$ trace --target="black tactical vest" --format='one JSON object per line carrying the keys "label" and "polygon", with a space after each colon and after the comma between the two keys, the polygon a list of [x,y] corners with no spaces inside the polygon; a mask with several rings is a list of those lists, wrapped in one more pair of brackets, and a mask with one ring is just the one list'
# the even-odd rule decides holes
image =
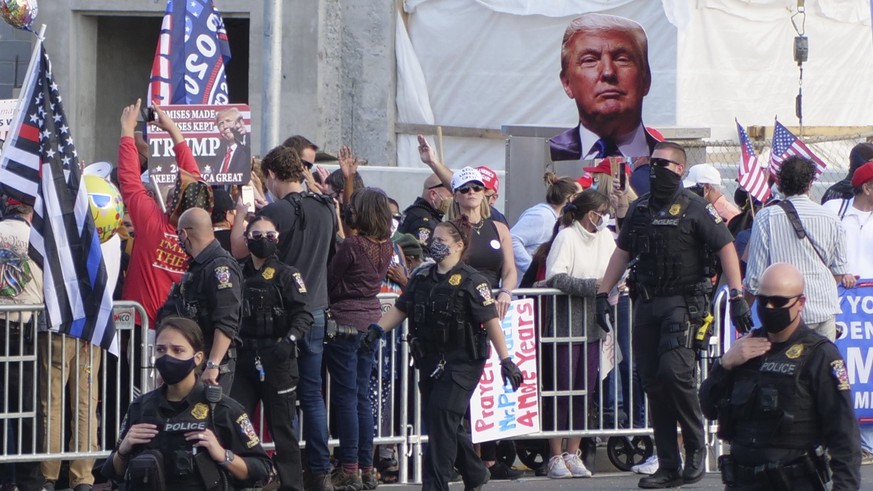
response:
{"label": "black tactical vest", "polygon": [[240,336],[244,338],[277,338],[286,336],[288,332],[287,318],[281,293],[278,286],[279,272],[276,268],[265,264],[262,269],[244,280],[243,303],[243,320]]}
{"label": "black tactical vest", "polygon": [[712,274],[708,269],[711,255],[702,242],[693,237],[693,222],[688,213],[692,200],[690,193],[682,189],[675,197],[671,204],[658,211],[652,208],[647,195],[639,199],[630,223],[625,225],[631,232],[631,245],[630,256],[638,259],[633,271],[633,282],[643,285],[653,294],[679,294],[684,289],[701,282]]}
{"label": "black tactical vest", "polygon": [[728,426],[733,428],[732,435],[723,435],[737,445],[760,448],[809,449],[820,440],[819,426],[808,384],[800,382],[801,372],[817,347],[828,341],[810,331],[794,342],[789,344],[778,352],[770,352],[754,362],[738,367],[730,400],[730,422]]}

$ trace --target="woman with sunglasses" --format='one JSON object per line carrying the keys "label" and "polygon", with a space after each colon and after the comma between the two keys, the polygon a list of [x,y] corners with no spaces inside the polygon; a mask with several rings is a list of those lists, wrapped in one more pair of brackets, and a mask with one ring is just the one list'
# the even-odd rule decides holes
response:
{"label": "woman with sunglasses", "polygon": [[277,451],[274,461],[281,483],[280,489],[303,489],[300,448],[291,424],[295,416],[296,394],[299,377],[297,362],[297,341],[302,339],[312,326],[313,317],[306,308],[307,290],[300,272],[295,268],[280,261],[276,254],[279,236],[275,223],[265,215],[258,215],[246,226],[245,237],[250,255],[242,265],[243,281],[243,314],[240,331],[242,346],[238,350],[236,374],[231,394],[250,414],[256,410],[258,403],[262,403],[267,423]]}
{"label": "woman with sunglasses", "polygon": [[[492,219],[488,202],[484,198],[484,179],[479,170],[471,167],[465,167],[454,173],[451,184],[454,194],[454,200],[446,215],[445,220],[450,221],[461,216],[466,217],[471,227],[471,237],[464,261],[476,270],[485,278],[492,289],[500,289],[495,298],[498,316],[501,320],[508,310],[511,299],[511,289],[517,285],[517,279],[511,235],[507,226]],[[493,480],[518,479],[522,474],[501,462],[497,461],[496,442],[483,442],[480,447],[482,460],[489,469]]]}
{"label": "woman with sunglasses", "polygon": [[343,217],[346,227],[352,232],[339,246],[329,265],[327,278],[331,313],[339,328],[338,333],[325,347],[325,359],[331,378],[331,405],[337,416],[337,431],[340,442],[338,453],[340,463],[333,477],[334,487],[338,490],[376,489],[378,482],[373,464],[373,448],[374,419],[369,399],[369,382],[374,362],[374,351],[370,349],[359,349],[361,339],[368,326],[382,317],[381,306],[377,297],[391,261],[393,250],[390,240],[392,219],[387,197],[383,192],[372,188],[360,188],[353,193],[344,210]]}
{"label": "woman with sunglasses", "polygon": [[266,482],[271,473],[271,462],[262,447],[247,414],[238,402],[228,397],[210,396],[206,385],[199,380],[198,374],[205,359],[204,340],[200,327],[193,320],[177,317],[168,317],[161,322],[156,331],[155,366],[163,382],[162,386],[138,398],[131,403],[121,428],[121,437],[103,466],[102,474],[117,482],[127,482],[127,489],[166,489],[205,490],[215,488],[214,484],[207,485],[203,480],[208,476],[217,479],[230,489],[256,487]]}

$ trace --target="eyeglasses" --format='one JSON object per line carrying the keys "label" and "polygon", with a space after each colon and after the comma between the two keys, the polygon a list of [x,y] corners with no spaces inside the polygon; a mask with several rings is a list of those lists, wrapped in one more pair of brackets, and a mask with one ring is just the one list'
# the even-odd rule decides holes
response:
{"label": "eyeglasses", "polygon": [[649,159],[649,164],[661,167],[666,167],[671,164],[674,164],[680,166],[683,164],[667,159],[653,157]]}
{"label": "eyeglasses", "polygon": [[781,308],[793,306],[796,301],[789,305],[788,304],[791,300],[800,298],[802,294],[788,297],[775,295],[770,296],[766,295],[757,295],[756,297],[758,302],[767,308]]}
{"label": "eyeglasses", "polygon": [[401,221],[403,217],[402,216],[401,214],[393,214],[391,218],[399,221]]}
{"label": "eyeglasses", "polygon": [[265,232],[259,231],[252,231],[248,233],[248,238],[254,240],[260,240],[265,237],[269,240],[277,240],[279,235],[278,231],[269,231]]}
{"label": "eyeglasses", "polygon": [[181,235],[183,231],[186,231],[191,229],[193,227],[180,227],[182,228],[177,228],[176,233],[177,236]]}
{"label": "eyeglasses", "polygon": [[438,188],[443,187],[445,186],[441,183],[437,184],[436,184],[427,188],[429,190],[437,189]]}
{"label": "eyeglasses", "polygon": [[480,192],[484,190],[484,186],[477,185],[473,184],[475,185],[466,185],[456,189],[456,191],[461,193],[462,194],[467,194],[472,191],[475,192]]}

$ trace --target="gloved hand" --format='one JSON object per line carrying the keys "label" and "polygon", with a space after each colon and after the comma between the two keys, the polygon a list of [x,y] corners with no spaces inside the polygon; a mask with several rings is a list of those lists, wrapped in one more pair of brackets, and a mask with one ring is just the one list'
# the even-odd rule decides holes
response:
{"label": "gloved hand", "polygon": [[596,321],[599,327],[606,332],[610,332],[610,325],[614,322],[613,315],[613,310],[609,303],[607,293],[598,293],[596,296]]}
{"label": "gloved hand", "polygon": [[742,296],[738,296],[731,299],[729,303],[730,304],[731,320],[738,333],[745,334],[750,332],[753,326],[749,305]]}
{"label": "gloved hand", "polygon": [[359,351],[364,352],[372,352],[373,344],[378,340],[382,338],[384,331],[379,325],[375,323],[371,323],[366,334],[361,340]]}
{"label": "gloved hand", "polygon": [[511,384],[513,392],[517,391],[523,380],[523,376],[517,365],[512,361],[510,357],[508,357],[500,361],[501,367],[501,374],[505,385],[508,381]]}

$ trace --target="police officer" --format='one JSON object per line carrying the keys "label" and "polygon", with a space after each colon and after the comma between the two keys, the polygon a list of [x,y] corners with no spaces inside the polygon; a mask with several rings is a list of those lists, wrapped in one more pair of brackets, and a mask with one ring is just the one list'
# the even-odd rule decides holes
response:
{"label": "police officer", "polygon": [[205,358],[203,333],[194,321],[177,317],[168,317],[162,321],[156,332],[156,367],[164,382],[163,386],[138,398],[131,403],[121,427],[121,436],[109,458],[103,465],[102,472],[109,479],[126,484],[126,489],[147,490],[173,489],[186,490],[236,489],[263,485],[271,475],[271,464],[244,409],[234,400],[222,396],[219,387],[207,385],[197,379],[196,371]]}
{"label": "police officer", "polygon": [[208,355],[201,380],[208,384],[220,384],[225,393],[229,393],[233,382],[236,352],[233,346],[238,337],[241,315],[241,302],[242,284],[239,264],[215,239],[209,213],[199,208],[192,208],[185,211],[179,218],[177,234],[180,245],[190,258],[188,271],[172,289],[166,304],[158,311],[158,321],[168,316],[180,316],[195,320],[203,331]]}
{"label": "police officer", "polygon": [[245,233],[250,256],[243,265],[244,284],[243,299],[242,345],[239,351],[235,378],[231,396],[243,405],[246,412],[253,413],[259,402],[263,401],[267,422],[277,450],[275,462],[283,490],[303,490],[303,482],[300,449],[292,425],[295,416],[296,390],[298,384],[297,343],[311,328],[314,319],[306,308],[307,292],[300,272],[295,268],[284,264],[276,257],[279,235],[272,220],[262,214],[249,222]]}
{"label": "police officer", "polygon": [[470,433],[463,422],[470,398],[481,376],[488,353],[487,343],[489,338],[499,354],[503,379],[516,391],[522,382],[522,374],[509,356],[489,283],[472,268],[460,261],[470,241],[470,224],[463,218],[452,222],[442,222],[435,227],[430,253],[436,264],[425,264],[413,273],[410,282],[391,310],[376,324],[372,324],[362,342],[362,349],[371,349],[373,344],[383,333],[395,327],[408,317],[411,350],[420,374],[420,389],[429,442],[425,458],[423,490],[447,490],[455,464],[462,474],[466,489],[479,489],[488,479],[488,471],[473,449]]}
{"label": "police officer", "polygon": [[[832,469],[833,490],[859,490],[861,456],[859,430],[854,412],[846,365],[835,345],[809,328],[800,317],[805,304],[803,276],[797,268],[787,263],[777,263],[764,270],[757,296],[756,309],[763,327],[735,342],[712,368],[700,391],[701,404],[707,418],[719,420],[719,437],[730,442],[731,454],[720,458],[719,464],[726,490],[758,491],[825,490]],[[829,466],[825,453],[831,458]]]}
{"label": "police officer", "polygon": [[407,233],[413,235],[421,244],[429,245],[435,226],[441,222],[451,198],[451,193],[444,185],[436,174],[432,174],[426,178],[423,186],[422,193],[404,212],[404,218],[398,229],[398,233]]}
{"label": "police officer", "polygon": [[[632,260],[634,265],[627,282],[634,288],[635,311],[632,346],[644,389],[648,395],[659,464],[658,472],[639,481],[641,488],[664,488],[698,482],[704,475],[705,445],[702,416],[696,392],[695,337],[709,310],[713,258],[709,251],[716,251],[729,286],[732,319],[739,330],[747,330],[750,324],[749,309],[742,295],[738,261],[730,233],[712,205],[682,187],[680,181],[686,162],[684,147],[672,142],[661,142],[656,145],[650,161],[650,193],[642,196],[631,205],[617,240],[617,246],[611,258],[597,295],[597,320],[608,331],[608,293],[617,283]],[[686,458],[683,472],[679,474],[680,460],[676,427],[678,421],[682,429]],[[708,345],[708,337],[698,348]]]}

